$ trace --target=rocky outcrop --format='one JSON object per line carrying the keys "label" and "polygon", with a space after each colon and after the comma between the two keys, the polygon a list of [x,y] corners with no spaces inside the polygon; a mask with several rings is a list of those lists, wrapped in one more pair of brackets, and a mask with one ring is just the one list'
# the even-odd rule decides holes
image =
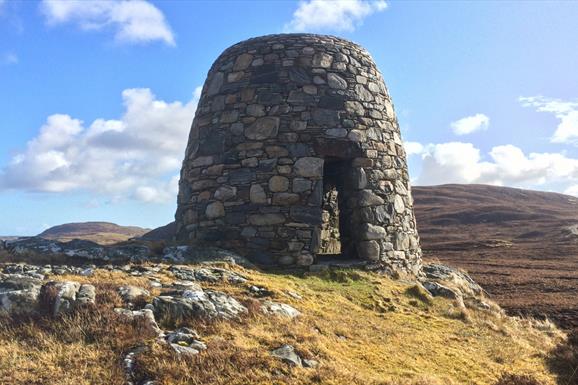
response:
{"label": "rocky outcrop", "polygon": [[81,306],[95,303],[96,291],[94,286],[89,284],[81,284],[77,282],[69,281],[60,282],[54,281],[50,281],[42,286],[40,294],[40,299],[43,305],[47,306],[47,310],[52,316],[56,316],[60,314],[69,312]]}
{"label": "rocky outcrop", "polygon": [[174,295],[163,295],[154,298],[152,303],[154,308],[154,312],[158,319],[171,322],[191,318],[216,318],[231,319],[247,312],[247,308],[232,297],[224,293],[210,290],[185,290],[184,292]]}
{"label": "rocky outcrop", "polygon": [[41,281],[37,279],[23,276],[10,276],[0,280],[0,310],[11,314],[31,312],[31,310],[36,308],[41,287]]}
{"label": "rocky outcrop", "polygon": [[483,295],[483,289],[467,274],[455,268],[439,264],[424,264],[423,269],[424,277],[422,281],[424,285],[432,294],[449,298],[460,296],[465,297],[478,297]]}

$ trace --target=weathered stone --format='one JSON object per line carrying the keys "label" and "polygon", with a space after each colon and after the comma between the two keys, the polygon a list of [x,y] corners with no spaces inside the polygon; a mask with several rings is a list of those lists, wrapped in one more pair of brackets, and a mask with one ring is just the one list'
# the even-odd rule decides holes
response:
{"label": "weathered stone", "polygon": [[300,312],[296,309],[289,305],[281,303],[266,300],[261,306],[261,311],[266,314],[270,314],[282,316],[290,318],[294,318],[299,316]]}
{"label": "weathered stone", "polygon": [[394,208],[396,213],[403,213],[405,209],[405,205],[403,201],[403,199],[400,195],[396,195],[394,199]]}
{"label": "weathered stone", "polygon": [[229,319],[238,317],[247,312],[246,308],[233,298],[226,294],[221,292],[208,290],[204,291],[190,291],[186,290],[179,296],[158,296],[153,299],[154,313],[160,319],[168,321],[178,321],[197,318],[222,318]]}
{"label": "weathered stone", "polygon": [[223,217],[225,215],[225,211],[224,206],[222,202],[213,202],[208,205],[207,205],[205,213],[207,217],[211,219]]}
{"label": "weathered stone", "polygon": [[313,63],[313,66],[325,68],[330,68],[333,60],[332,56],[328,54],[324,53],[318,53],[314,55],[312,65]]}
{"label": "weathered stone", "polygon": [[304,177],[308,177],[317,178],[323,176],[323,159],[319,158],[311,157],[304,157],[299,159],[295,162],[294,169],[297,175]]}
{"label": "weathered stone", "polygon": [[36,307],[37,304],[41,286],[41,281],[30,277],[16,276],[18,277],[9,277],[1,281],[0,282],[0,310],[9,313],[27,313],[33,311]]}
{"label": "weathered stone", "polygon": [[347,83],[345,79],[334,73],[328,73],[327,78],[327,82],[330,88],[339,89],[343,90],[347,89]]}
{"label": "weathered stone", "polygon": [[302,361],[300,357],[296,354],[293,346],[289,345],[284,345],[272,351],[271,350],[271,355],[275,357],[292,366],[302,367]]}
{"label": "weathered stone", "polygon": [[216,94],[219,92],[224,81],[224,74],[221,72],[216,72],[218,73],[214,74],[211,80],[208,85],[207,90],[207,95],[211,96]]}
{"label": "weathered stone", "polygon": [[362,239],[367,240],[380,240],[385,238],[386,236],[386,230],[382,227],[374,225],[368,223],[364,223],[361,227],[361,235]]}
{"label": "weathered stone", "polygon": [[237,193],[237,188],[232,186],[224,185],[222,186],[221,186],[216,190],[214,195],[215,199],[219,200],[224,201],[231,199],[235,197]]}
{"label": "weathered stone", "polygon": [[296,193],[299,193],[312,190],[311,189],[312,184],[311,180],[300,178],[297,178],[293,179],[293,184],[292,191]]}
{"label": "weathered stone", "polygon": [[275,117],[264,117],[256,120],[255,122],[245,129],[245,135],[248,139],[257,140],[261,140],[276,136],[278,131],[279,125],[279,118]]}
{"label": "weathered stone", "polygon": [[51,281],[43,285],[40,293],[43,303],[47,304],[49,313],[53,316],[57,316],[58,314],[68,312],[81,305],[90,304],[94,304],[95,300],[95,290],[94,286],[71,281],[65,281],[61,282]]}
{"label": "weathered stone", "polygon": [[247,106],[247,110],[246,110],[248,115],[257,117],[261,117],[266,115],[265,111],[265,107],[263,105],[255,104],[251,104]]}
{"label": "weathered stone", "polygon": [[289,179],[285,177],[281,176],[274,176],[269,179],[269,190],[273,192],[283,192],[288,190],[289,186]]}
{"label": "weathered stone", "polygon": [[129,285],[125,286],[119,287],[118,292],[124,301],[128,303],[132,303],[136,300],[141,297],[147,297],[151,295],[149,291],[139,287]]}
{"label": "weathered stone", "polygon": [[314,122],[318,125],[323,126],[337,126],[339,123],[339,114],[337,111],[323,108],[317,108],[312,111],[312,118]]}
{"label": "weathered stone", "polygon": [[333,137],[343,137],[347,136],[347,130],[343,128],[331,128],[333,129],[329,129],[325,130],[325,134],[328,136]]}
{"label": "weathered stone", "polygon": [[359,192],[358,199],[358,205],[361,207],[371,206],[375,206],[384,204],[384,200],[369,190],[364,190]]}
{"label": "weathered stone", "polygon": [[298,202],[299,202],[299,194],[281,192],[273,194],[273,196],[272,203],[275,205],[279,205],[283,206],[292,205]]}
{"label": "weathered stone", "polygon": [[250,201],[253,203],[262,204],[266,204],[267,202],[267,196],[264,190],[261,185],[257,184],[252,184],[250,190]]}
{"label": "weathered stone", "polygon": [[233,67],[234,72],[235,71],[241,71],[247,69],[253,60],[253,56],[245,53],[238,56]]}
{"label": "weathered stone", "polygon": [[358,245],[357,250],[359,258],[367,260],[375,261],[379,259],[380,253],[380,247],[378,242],[374,240],[369,240],[371,241],[367,241],[359,242]]}
{"label": "weathered stone", "polygon": [[270,214],[260,214],[250,215],[248,219],[248,223],[252,225],[261,226],[268,226],[273,225],[280,224],[285,222],[285,217],[281,214],[277,214],[274,213]]}

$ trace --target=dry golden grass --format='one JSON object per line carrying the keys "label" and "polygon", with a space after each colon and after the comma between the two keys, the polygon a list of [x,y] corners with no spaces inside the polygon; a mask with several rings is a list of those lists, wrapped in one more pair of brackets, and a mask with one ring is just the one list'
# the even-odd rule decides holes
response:
{"label": "dry golden grass", "polygon": [[[548,369],[548,354],[563,337],[550,325],[539,325],[527,320],[506,317],[494,311],[483,311],[464,307],[463,303],[428,297],[410,284],[392,280],[372,273],[342,270],[313,274],[266,273],[229,266],[249,279],[249,284],[264,287],[273,292],[273,300],[290,304],[303,313],[295,320],[260,315],[258,301],[249,295],[246,286],[221,283],[204,286],[229,293],[244,303],[251,311],[242,320],[210,322],[202,320],[187,321],[180,324],[194,327],[208,346],[207,350],[192,358],[177,358],[166,346],[150,340],[151,352],[138,357],[137,373],[144,378],[151,376],[161,384],[292,384],[487,385],[495,383],[502,373],[522,373],[537,379],[542,384],[555,384],[556,378]],[[99,294],[97,307],[59,320],[39,318],[24,320],[1,319],[0,327],[0,384],[119,384],[123,382],[121,363],[123,354],[143,339],[137,325],[127,325],[114,316],[111,310],[121,302],[114,290],[118,285],[129,284],[147,287],[147,279],[99,270],[93,277],[58,277],[96,284]],[[317,360],[321,363],[317,369],[291,368],[271,357],[268,352],[284,344],[292,344],[301,356]],[[298,293],[303,299],[295,299],[288,292]],[[171,277],[164,276],[162,281],[169,282]],[[160,325],[167,328],[181,325]]]}

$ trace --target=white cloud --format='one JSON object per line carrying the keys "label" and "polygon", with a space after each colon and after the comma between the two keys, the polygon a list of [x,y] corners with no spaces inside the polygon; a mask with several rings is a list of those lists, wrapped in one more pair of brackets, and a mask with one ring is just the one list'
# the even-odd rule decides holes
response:
{"label": "white cloud", "polygon": [[50,115],[36,137],[28,142],[26,149],[13,157],[9,163],[0,171],[0,189],[18,189],[30,191],[59,192],[82,190],[103,194],[114,200],[125,198],[134,198],[148,202],[169,202],[175,199],[177,179],[174,175],[179,171],[196,105],[200,92],[198,87],[193,98],[185,104],[178,102],[169,103],[155,98],[150,89],[127,89],[122,93],[125,110],[121,118],[112,120],[98,119],[88,125],[65,114]]}
{"label": "white cloud", "polygon": [[[446,143],[425,145],[420,153],[422,160],[421,172],[414,182],[418,185],[432,185],[450,183],[478,183],[524,187],[536,187],[556,183],[567,184],[578,183],[578,160],[559,153],[534,153],[526,154],[519,148],[513,145],[494,146],[487,155],[488,160],[483,160],[480,150],[470,143],[456,142]],[[417,148],[412,143],[412,147]]]}
{"label": "white cloud", "polygon": [[565,101],[558,99],[548,98],[540,96],[534,96],[532,97],[520,97],[519,100],[524,107],[533,107],[539,112],[545,112],[552,113],[560,121],[551,139],[552,142],[557,143],[574,143],[578,142],[578,101]]}
{"label": "white cloud", "polygon": [[407,157],[415,154],[419,154],[423,153],[424,149],[424,147],[421,143],[415,142],[405,142],[404,145]]}
{"label": "white cloud", "polygon": [[484,114],[478,113],[477,114],[460,119],[451,123],[451,127],[453,131],[456,135],[464,135],[472,133],[478,131],[487,129],[490,121],[489,117]]}
{"label": "white cloud", "polygon": [[8,65],[17,64],[19,61],[18,55],[12,52],[7,52],[0,55],[0,64]]}
{"label": "white cloud", "polygon": [[70,0],[66,1],[60,0],[42,0],[41,9],[49,25],[72,23],[77,24],[82,30],[101,30],[107,28],[115,28],[115,40],[124,43],[145,43],[153,41],[161,41],[169,45],[175,46],[174,35],[162,12],[152,4],[144,0]]}
{"label": "white cloud", "polygon": [[286,32],[307,32],[323,30],[348,31],[354,31],[356,27],[360,26],[365,18],[374,13],[382,11],[387,8],[387,3],[383,0],[305,0],[300,2],[298,8],[293,14],[292,20],[283,27]]}

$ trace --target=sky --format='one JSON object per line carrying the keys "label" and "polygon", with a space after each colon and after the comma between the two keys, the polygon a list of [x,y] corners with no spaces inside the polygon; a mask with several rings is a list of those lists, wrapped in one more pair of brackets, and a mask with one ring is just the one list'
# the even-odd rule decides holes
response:
{"label": "sky", "polygon": [[34,235],[51,226],[67,222],[102,221],[153,228],[171,222],[175,212],[178,175],[199,93],[212,61],[229,46],[247,38],[274,33],[306,32],[336,35],[357,42],[369,50],[382,73],[393,99],[406,147],[412,184],[482,183],[559,192],[578,197],[578,2],[500,1],[375,1],[365,0],[239,1],[30,1],[0,0],[0,235]]}

